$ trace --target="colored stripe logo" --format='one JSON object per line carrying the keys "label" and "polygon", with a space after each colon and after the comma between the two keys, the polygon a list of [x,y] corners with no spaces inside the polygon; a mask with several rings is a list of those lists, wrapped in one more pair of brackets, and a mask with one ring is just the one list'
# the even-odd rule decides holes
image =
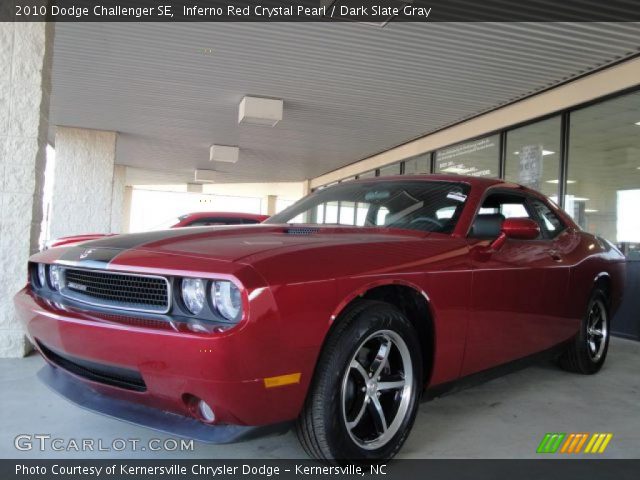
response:
{"label": "colored stripe logo", "polygon": [[592,434],[588,433],[559,433],[546,433],[543,438],[538,447],[535,453],[548,454],[560,453],[567,454],[575,454],[582,453],[599,454],[604,453],[613,436],[613,433],[596,433]]}

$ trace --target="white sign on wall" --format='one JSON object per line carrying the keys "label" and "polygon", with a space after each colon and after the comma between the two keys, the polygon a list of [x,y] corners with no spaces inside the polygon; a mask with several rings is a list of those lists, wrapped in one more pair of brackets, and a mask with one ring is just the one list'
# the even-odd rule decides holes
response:
{"label": "white sign on wall", "polygon": [[543,174],[543,147],[540,145],[525,145],[520,149],[519,156],[519,183],[535,190],[540,190]]}

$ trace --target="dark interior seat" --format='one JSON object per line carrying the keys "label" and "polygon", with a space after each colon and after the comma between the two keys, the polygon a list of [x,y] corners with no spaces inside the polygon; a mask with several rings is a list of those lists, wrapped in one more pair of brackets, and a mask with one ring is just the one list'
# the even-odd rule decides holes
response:
{"label": "dark interior seat", "polygon": [[506,217],[500,213],[496,213],[494,214],[481,214],[476,217],[471,229],[471,236],[475,238],[480,238],[491,239],[500,236],[502,224]]}

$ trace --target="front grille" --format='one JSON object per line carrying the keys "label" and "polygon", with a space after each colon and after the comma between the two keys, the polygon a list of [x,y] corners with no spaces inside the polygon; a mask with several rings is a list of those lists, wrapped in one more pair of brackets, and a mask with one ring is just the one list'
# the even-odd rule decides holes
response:
{"label": "front grille", "polygon": [[165,313],[169,311],[170,303],[169,281],[164,277],[130,274],[124,274],[91,270],[65,268],[63,272],[63,287],[60,293],[67,298],[97,306],[111,308],[154,313]]}
{"label": "front grille", "polygon": [[135,370],[103,364],[71,356],[65,353],[59,351],[55,351],[41,342],[37,341],[38,346],[45,357],[54,364],[72,373],[92,381],[136,391],[146,391],[146,385],[139,372]]}

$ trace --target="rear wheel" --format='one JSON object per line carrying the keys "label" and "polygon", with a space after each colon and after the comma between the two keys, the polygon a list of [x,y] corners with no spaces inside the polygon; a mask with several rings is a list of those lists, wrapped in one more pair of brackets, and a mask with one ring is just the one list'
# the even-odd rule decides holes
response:
{"label": "rear wheel", "polygon": [[304,408],[297,425],[298,436],[307,453],[314,458],[330,461],[348,460],[377,460],[388,459],[395,455],[406,439],[414,421],[422,388],[422,359],[416,331],[407,318],[395,307],[379,301],[360,301],[344,315],[331,333],[320,357],[315,377]]}
{"label": "rear wheel", "polygon": [[560,359],[560,366],[566,370],[583,374],[594,374],[600,370],[605,361],[608,350],[610,326],[608,303],[607,298],[602,290],[596,288],[590,297],[585,314],[582,320],[579,332]]}

